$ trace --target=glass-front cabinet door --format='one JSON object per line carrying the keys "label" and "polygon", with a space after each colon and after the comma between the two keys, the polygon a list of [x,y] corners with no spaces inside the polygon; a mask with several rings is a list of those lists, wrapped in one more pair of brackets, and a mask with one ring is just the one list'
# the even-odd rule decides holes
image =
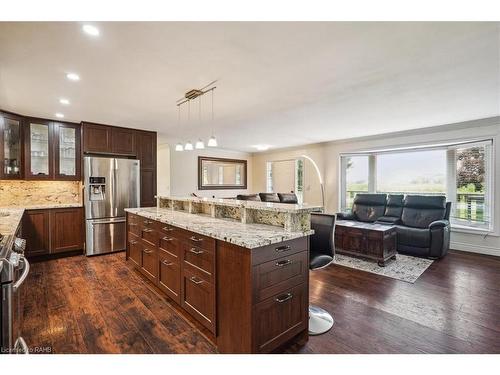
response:
{"label": "glass-front cabinet door", "polygon": [[6,179],[18,179],[22,177],[22,124],[21,119],[14,116],[4,115],[0,114],[0,148],[3,158],[2,169],[0,173],[0,177]]}
{"label": "glass-front cabinet door", "polygon": [[53,175],[52,166],[51,133],[51,127],[49,122],[35,121],[29,122],[28,131],[29,145],[27,155],[29,162],[27,166],[27,173],[28,177],[39,179],[44,179],[49,178]]}
{"label": "glass-front cabinet door", "polygon": [[59,179],[80,180],[80,175],[80,125],[64,123],[55,123],[54,135],[56,139],[55,140],[55,178]]}

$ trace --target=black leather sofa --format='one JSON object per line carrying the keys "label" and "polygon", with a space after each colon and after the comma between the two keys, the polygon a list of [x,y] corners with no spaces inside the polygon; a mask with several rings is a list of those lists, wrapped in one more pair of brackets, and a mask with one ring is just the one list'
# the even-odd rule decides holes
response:
{"label": "black leather sofa", "polygon": [[356,194],[351,213],[337,213],[337,220],[350,220],[395,226],[397,233],[397,246],[398,252],[422,257],[437,258],[443,257],[449,251],[450,233],[449,217],[451,208],[451,202],[446,202],[446,198],[442,196],[400,195],[372,194]]}

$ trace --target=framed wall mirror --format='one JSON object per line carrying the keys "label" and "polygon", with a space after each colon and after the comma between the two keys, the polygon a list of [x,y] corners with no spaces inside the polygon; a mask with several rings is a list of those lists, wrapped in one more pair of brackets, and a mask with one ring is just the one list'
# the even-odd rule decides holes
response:
{"label": "framed wall mirror", "polygon": [[247,161],[245,160],[220,158],[199,156],[198,159],[198,190],[205,190],[230,189],[247,189]]}

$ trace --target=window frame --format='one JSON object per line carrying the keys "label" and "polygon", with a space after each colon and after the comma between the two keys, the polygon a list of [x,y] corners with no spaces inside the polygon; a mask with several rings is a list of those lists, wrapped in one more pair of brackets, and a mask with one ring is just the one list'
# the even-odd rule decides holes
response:
{"label": "window frame", "polygon": [[[485,181],[487,188],[485,194],[485,202],[488,202],[489,218],[489,227],[473,226],[469,226],[454,222],[450,219],[450,224],[453,231],[467,233],[490,235],[500,235],[496,223],[495,198],[494,194],[495,188],[496,154],[495,148],[497,140],[496,135],[490,135],[479,138],[471,139],[460,139],[434,144],[422,143],[391,147],[384,147],[379,149],[347,152],[340,152],[338,161],[339,173],[339,185],[340,193],[338,194],[340,211],[346,211],[346,173],[345,164],[342,160],[346,157],[363,156],[369,156],[368,180],[369,182],[368,193],[376,193],[377,183],[376,179],[377,171],[377,163],[376,159],[377,155],[390,153],[391,154],[402,152],[437,150],[442,150],[446,152],[446,193],[447,201],[454,202],[456,198],[452,199],[449,197],[455,197],[456,193],[456,165],[451,174],[449,164],[450,152],[460,148],[472,147],[477,144],[485,144],[490,142],[489,155],[485,160],[487,173]],[[453,184],[450,183],[453,178]]]}

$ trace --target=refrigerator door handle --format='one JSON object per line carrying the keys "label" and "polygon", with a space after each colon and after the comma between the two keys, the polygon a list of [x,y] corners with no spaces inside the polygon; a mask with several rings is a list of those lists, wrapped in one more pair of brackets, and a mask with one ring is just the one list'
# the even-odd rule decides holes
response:
{"label": "refrigerator door handle", "polygon": [[123,219],[104,220],[94,221],[90,223],[93,225],[104,224],[121,223],[125,222],[127,220],[123,218]]}

